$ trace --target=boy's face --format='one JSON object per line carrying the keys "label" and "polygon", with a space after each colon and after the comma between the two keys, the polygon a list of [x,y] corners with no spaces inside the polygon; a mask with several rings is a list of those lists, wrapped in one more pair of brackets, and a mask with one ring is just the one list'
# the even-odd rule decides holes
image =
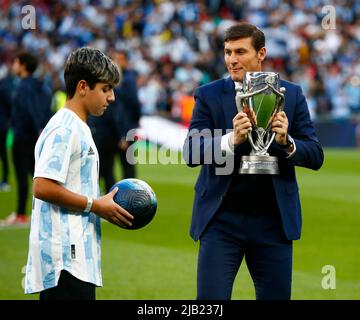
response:
{"label": "boy's face", "polygon": [[112,85],[105,83],[99,82],[101,83],[96,83],[95,87],[91,90],[89,86],[86,86],[86,94],[84,97],[84,105],[86,106],[88,114],[94,116],[101,116],[105,112],[107,107],[110,103],[115,101],[115,97]]}

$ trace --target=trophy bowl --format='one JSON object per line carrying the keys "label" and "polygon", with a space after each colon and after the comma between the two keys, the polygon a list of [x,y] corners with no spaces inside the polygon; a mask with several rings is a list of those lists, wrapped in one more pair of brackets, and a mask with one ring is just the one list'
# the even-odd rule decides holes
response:
{"label": "trophy bowl", "polygon": [[280,86],[280,78],[278,73],[272,72],[246,72],[241,89],[241,85],[237,82],[235,85],[236,94],[235,98],[238,112],[245,112],[251,121],[252,129],[248,135],[248,139],[252,149],[249,156],[242,156],[239,171],[240,174],[279,174],[278,160],[277,157],[269,155],[268,150],[275,137],[275,133],[271,133],[271,126],[272,120],[276,113],[284,110],[285,99],[284,94],[286,89]]}

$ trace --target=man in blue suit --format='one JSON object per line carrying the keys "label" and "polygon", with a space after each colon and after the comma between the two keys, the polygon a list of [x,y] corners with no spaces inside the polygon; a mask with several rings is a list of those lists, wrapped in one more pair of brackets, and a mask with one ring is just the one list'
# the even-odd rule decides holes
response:
{"label": "man in blue suit", "polygon": [[257,299],[291,299],[292,261],[292,240],[300,239],[301,227],[301,210],[297,183],[295,175],[295,166],[300,166],[316,170],[320,169],[324,158],[322,148],[317,138],[310,117],[306,101],[300,87],[296,84],[281,80],[281,86],[286,87],[284,111],[276,114],[272,121],[272,131],[277,134],[269,149],[270,155],[278,157],[280,175],[238,174],[241,156],[250,154],[251,147],[247,137],[251,129],[250,120],[244,112],[237,112],[235,100],[235,82],[242,82],[245,72],[250,71],[261,71],[261,66],[266,56],[265,39],[263,32],[251,24],[242,23],[226,29],[224,40],[224,58],[230,77],[218,80],[202,86],[195,91],[195,105],[188,135],[184,145],[184,158],[190,167],[202,165],[199,177],[195,186],[195,196],[190,234],[194,240],[200,240],[198,262],[197,299],[230,299],[234,280],[244,257],[254,283]]}

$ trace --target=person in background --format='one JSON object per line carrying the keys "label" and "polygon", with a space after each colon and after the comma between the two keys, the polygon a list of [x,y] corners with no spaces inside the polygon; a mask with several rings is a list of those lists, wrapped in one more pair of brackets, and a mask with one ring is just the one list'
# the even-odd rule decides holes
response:
{"label": "person in background", "polygon": [[100,175],[104,180],[106,191],[109,191],[115,182],[114,173],[114,159],[118,153],[122,170],[122,175],[123,179],[136,177],[135,165],[131,163],[131,159],[127,159],[127,150],[134,141],[126,141],[128,131],[138,128],[141,111],[141,106],[138,98],[138,94],[136,82],[136,75],[134,71],[128,68],[128,54],[124,51],[114,51],[111,56],[122,72],[122,79],[119,85],[114,88],[115,101],[110,103],[107,111],[103,117],[94,117],[90,116],[88,122],[93,134],[94,140],[99,152],[100,164]]}
{"label": "person in background", "polygon": [[[115,156],[118,150],[118,145],[120,142],[123,135],[121,130],[122,124],[122,118],[121,109],[123,109],[121,105],[123,103],[119,100],[118,93],[118,84],[114,89],[115,101],[110,101],[106,111],[102,117],[89,116],[88,120],[88,124],[91,130],[99,155],[100,162],[99,175],[104,181],[106,191],[109,191],[115,182],[114,173],[114,162]],[[119,83],[121,80],[121,69],[119,69],[120,75]]]}
{"label": "person in background", "polygon": [[11,213],[8,217],[1,221],[1,225],[28,224],[29,218],[26,214],[26,206],[29,190],[29,177],[33,175],[34,169],[34,150],[36,142],[42,130],[51,116],[51,93],[50,89],[46,87],[42,81],[33,76],[34,73],[38,66],[38,58],[33,54],[27,51],[20,51],[15,58],[12,67],[13,73],[21,79],[15,89],[12,101],[10,125],[13,131],[14,138],[12,151],[13,161],[17,183],[17,203],[16,212]]}
{"label": "person in background", "polygon": [[127,51],[115,51],[113,54],[113,59],[118,64],[122,71],[123,77],[120,87],[116,88],[115,91],[116,101],[118,101],[121,115],[121,120],[119,132],[122,136],[118,144],[118,152],[122,169],[122,175],[124,179],[129,178],[136,178],[136,169],[134,164],[132,164],[131,154],[127,155],[127,151],[128,149],[134,141],[127,141],[126,138],[128,132],[139,127],[139,123],[141,115],[141,105],[138,96],[138,90],[136,80],[136,72],[129,67],[129,59]]}
{"label": "person in background", "polygon": [[13,90],[14,84],[14,78],[12,74],[8,72],[7,76],[0,81],[0,157],[2,164],[2,176],[0,182],[0,191],[10,191],[10,187],[8,179],[9,175],[9,165],[6,141],[7,143],[7,135],[9,127],[10,118],[11,112],[11,94]]}

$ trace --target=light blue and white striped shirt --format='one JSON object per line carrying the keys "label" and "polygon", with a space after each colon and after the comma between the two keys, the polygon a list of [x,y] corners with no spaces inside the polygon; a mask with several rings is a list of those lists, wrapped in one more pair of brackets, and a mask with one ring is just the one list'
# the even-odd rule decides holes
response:
{"label": "light blue and white striped shirt", "polygon": [[[35,293],[56,286],[59,279],[61,270],[66,270],[80,280],[92,283],[98,286],[102,286],[100,240],[101,236],[100,225],[100,218],[93,213],[76,212],[33,198],[33,204],[29,244],[29,250],[25,281],[25,293]],[[41,177],[54,180],[61,184],[67,189],[78,194],[95,198],[99,198],[99,160],[98,153],[89,128],[75,113],[66,108],[61,108],[50,120],[37,141],[35,149],[35,169],[34,178]]]}

